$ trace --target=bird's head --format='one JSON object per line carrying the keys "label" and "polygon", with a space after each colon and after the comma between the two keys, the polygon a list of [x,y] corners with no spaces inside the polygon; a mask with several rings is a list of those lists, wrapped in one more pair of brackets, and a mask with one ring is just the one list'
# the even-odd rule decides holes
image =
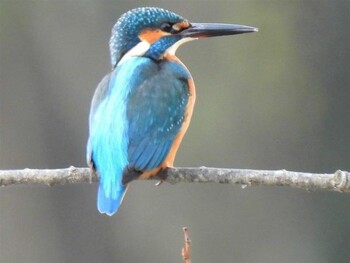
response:
{"label": "bird's head", "polygon": [[110,41],[110,51],[112,67],[114,68],[123,61],[131,57],[138,56],[146,56],[156,60],[160,59],[167,54],[174,55],[177,48],[183,43],[200,38],[218,36],[239,34],[253,32],[257,32],[256,28],[248,26],[229,24],[207,23],[191,23],[186,19],[172,12],[161,8],[151,7],[141,7],[129,11],[123,14],[117,21],[112,30],[112,35]]}

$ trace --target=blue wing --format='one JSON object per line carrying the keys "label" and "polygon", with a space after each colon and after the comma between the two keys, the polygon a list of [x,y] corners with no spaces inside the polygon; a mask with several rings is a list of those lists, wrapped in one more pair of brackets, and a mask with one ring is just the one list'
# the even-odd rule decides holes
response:
{"label": "blue wing", "polygon": [[122,182],[123,171],[127,166],[142,171],[150,170],[160,165],[165,158],[182,124],[186,108],[188,97],[187,80],[190,76],[188,72],[182,65],[172,62],[155,62],[147,58],[138,57],[130,59],[124,62],[102,80],[95,92],[91,107],[89,122],[89,138],[87,148],[87,160],[97,171],[100,177],[100,183],[98,191],[98,208],[100,212],[110,215],[116,212],[120,205],[126,190],[126,186]]}
{"label": "blue wing", "polygon": [[155,62],[149,59],[148,72],[148,76],[142,84],[130,94],[128,101],[127,112],[129,145],[128,146],[128,153],[129,167],[133,168],[140,171],[146,171],[151,170],[159,166],[165,159],[182,125],[184,118],[189,95],[188,86],[189,72],[181,64],[164,60],[160,62]]}
{"label": "blue wing", "polygon": [[127,143],[125,140],[125,108],[122,104],[123,90],[115,88],[116,83],[115,78],[116,73],[112,72],[111,74],[106,76],[101,82],[95,92],[91,107],[89,122],[90,122],[90,134],[88,144],[88,152],[87,157],[97,171],[100,177],[100,184],[98,190],[98,209],[101,213],[105,213],[111,215],[116,211],[120,204],[124,195],[126,188],[119,182],[120,175],[127,162]]}
{"label": "blue wing", "polygon": [[133,87],[137,87],[142,82],[137,79],[131,79],[130,73],[138,74],[141,67],[142,63],[137,64],[126,61],[103,79],[97,88],[92,101],[89,120],[89,138],[87,148],[87,155],[88,163],[96,169],[100,178],[100,183],[98,191],[97,205],[100,212],[110,215],[116,212],[120,205],[126,190],[126,186],[122,184],[122,173],[128,162],[128,150],[127,152],[128,141],[126,113],[126,104],[127,98]]}

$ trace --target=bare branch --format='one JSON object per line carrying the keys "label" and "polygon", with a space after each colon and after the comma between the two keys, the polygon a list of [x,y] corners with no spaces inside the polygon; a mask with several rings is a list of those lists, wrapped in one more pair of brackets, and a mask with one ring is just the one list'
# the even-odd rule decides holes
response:
{"label": "bare branch", "polygon": [[[199,167],[200,168],[186,168],[176,167],[163,170],[151,179],[162,180],[172,184],[183,182],[211,182],[229,184],[241,184],[242,187],[259,185],[278,186],[287,186],[299,188],[307,190],[323,190],[341,192],[350,192],[350,173],[345,171],[337,171],[331,174],[324,174],[310,173],[294,172],[283,170],[274,170],[276,171],[262,170],[232,169]],[[90,182],[96,182],[99,178],[94,174],[90,174],[89,168],[81,168],[71,167],[64,169],[35,169],[13,170],[4,170],[0,171],[0,186],[5,186],[19,184],[44,184],[48,186]]]}
{"label": "bare branch", "polygon": [[190,240],[188,231],[187,227],[183,227],[184,241],[184,245],[182,249],[182,255],[184,263],[191,263],[191,240]]}
{"label": "bare branch", "polygon": [[98,182],[98,177],[94,174],[90,173],[89,168],[77,168],[72,166],[64,169],[28,169],[28,168],[21,170],[0,170],[0,186],[4,186],[20,184],[42,184],[50,186],[90,182]]}

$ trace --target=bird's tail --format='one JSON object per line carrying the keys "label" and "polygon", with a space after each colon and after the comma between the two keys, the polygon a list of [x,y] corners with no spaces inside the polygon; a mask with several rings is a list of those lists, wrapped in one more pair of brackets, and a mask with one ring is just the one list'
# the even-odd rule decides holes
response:
{"label": "bird's tail", "polygon": [[127,188],[127,187],[123,186],[118,189],[115,196],[107,196],[102,183],[100,183],[98,190],[97,205],[99,212],[103,214],[104,213],[110,216],[111,216],[117,211],[121,204],[126,192]]}

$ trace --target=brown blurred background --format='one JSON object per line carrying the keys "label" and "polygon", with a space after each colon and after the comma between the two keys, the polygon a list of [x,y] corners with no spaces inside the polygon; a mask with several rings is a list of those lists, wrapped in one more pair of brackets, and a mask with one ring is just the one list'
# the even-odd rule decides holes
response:
{"label": "brown blurred background", "polygon": [[[198,98],[192,123],[177,157],[176,166],[204,166],[262,169],[285,169],[309,172],[333,172],[338,169],[350,170],[350,0],[324,1],[190,1],[50,1],[0,0],[0,7],[0,169],[43,168],[56,168],[73,166],[85,166],[85,149],[89,104],[96,85],[110,69],[108,43],[112,26],[123,12],[138,6],[160,6],[171,10],[195,22],[215,22],[238,23],[256,26],[260,29],[259,33],[211,39],[189,43],[179,49],[178,55],[189,68],[196,82]],[[56,187],[34,186],[21,186],[0,188],[0,262],[8,263],[117,262],[182,262],[180,254],[183,239],[181,227],[188,226],[193,243],[193,262],[277,263],[292,262],[323,263],[329,262],[344,263],[350,262],[350,195],[324,192],[311,192],[279,187],[255,187],[242,189],[238,186],[209,184],[186,184],[154,186],[152,182],[134,182],[131,187],[119,212],[113,217],[101,216],[96,209],[96,184],[73,185]]]}

